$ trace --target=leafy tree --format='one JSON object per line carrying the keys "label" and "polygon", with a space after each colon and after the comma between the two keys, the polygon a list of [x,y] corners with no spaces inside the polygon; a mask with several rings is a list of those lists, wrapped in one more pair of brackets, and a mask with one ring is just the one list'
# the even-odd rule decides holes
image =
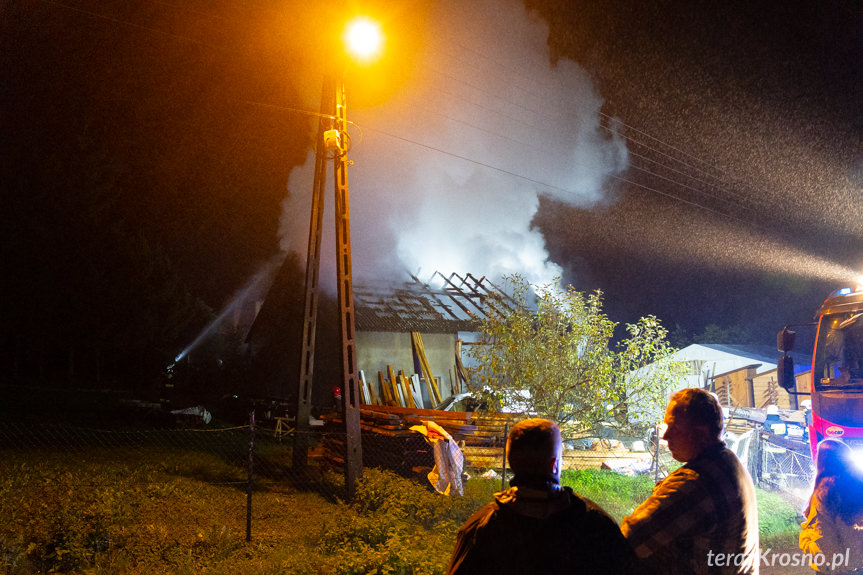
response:
{"label": "leafy tree", "polygon": [[[643,317],[636,324],[626,324],[627,338],[612,345],[616,324],[602,312],[602,292],[582,293],[569,286],[564,290],[556,285],[532,285],[519,275],[505,277],[511,295],[497,294],[487,301],[487,317],[481,321],[481,342],[468,352],[477,365],[472,375],[479,386],[482,398],[492,411],[507,410],[546,417],[561,423],[571,423],[579,430],[591,429],[601,422],[614,421],[635,426],[652,423],[660,415],[669,385],[682,373],[683,365],[670,359],[675,349],[666,342],[667,331],[654,316]],[[638,417],[627,417],[628,412],[638,412]]]}

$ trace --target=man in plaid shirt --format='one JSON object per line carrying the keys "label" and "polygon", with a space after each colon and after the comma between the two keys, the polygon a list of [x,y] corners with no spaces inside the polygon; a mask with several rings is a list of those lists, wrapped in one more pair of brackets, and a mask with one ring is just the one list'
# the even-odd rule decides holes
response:
{"label": "man in plaid shirt", "polygon": [[658,574],[738,574],[757,575],[760,560],[756,498],[752,480],[734,453],[727,449],[721,439],[723,420],[721,408],[713,395],[705,390],[692,388],[679,391],[672,397],[665,415],[667,430],[664,435],[672,455],[678,461],[686,463],[654,488],[653,494],[622,522],[621,530],[638,556]]}

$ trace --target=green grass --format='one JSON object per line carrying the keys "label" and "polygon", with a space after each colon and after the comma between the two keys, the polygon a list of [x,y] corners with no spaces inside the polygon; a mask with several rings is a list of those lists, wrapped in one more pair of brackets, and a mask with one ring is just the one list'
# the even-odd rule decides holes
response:
{"label": "green grass", "polygon": [[[580,470],[576,471],[565,471],[562,478],[562,483],[571,487],[579,494],[592,500],[601,506],[619,523],[627,515],[631,514],[635,507],[651,494],[654,483],[652,476],[643,475],[632,478],[602,470]],[[776,493],[756,488],[756,494],[758,506],[760,544],[763,549],[796,549],[798,536],[802,519],[793,504]]]}
{"label": "green grass", "polygon": [[[348,504],[291,488],[283,483],[260,482],[253,498],[252,542],[245,542],[246,514],[243,474],[223,460],[209,454],[155,450],[130,452],[82,449],[74,454],[39,451],[0,453],[0,571],[13,575],[53,572],[62,573],[117,574],[201,573],[261,575],[299,573],[344,575],[364,573],[438,574],[444,571],[459,526],[500,488],[499,480],[472,479],[466,483],[466,497],[444,497],[417,483],[378,469],[367,470],[358,485],[355,503]],[[565,472],[564,482],[605,508],[618,521],[651,492],[651,478],[628,478],[606,471]],[[759,491],[762,525],[762,546],[778,548],[780,542],[796,542],[797,527],[795,511],[778,496]],[[332,473],[325,478],[333,492],[339,492],[341,477]]]}
{"label": "green grass", "polygon": [[[470,482],[467,497],[444,497],[392,473],[368,469],[358,485],[356,503],[351,505],[275,483],[260,482],[253,498],[252,541],[246,543],[246,496],[237,469],[215,456],[155,450],[131,455],[90,449],[72,454],[0,452],[0,572],[12,575],[35,573],[178,573],[250,574],[303,573],[330,574],[377,573],[442,574],[458,527],[477,508],[491,498],[490,482]],[[340,476],[327,476],[331,493],[340,492]]]}
{"label": "green grass", "polygon": [[652,476],[644,475],[633,477],[628,477],[605,470],[567,470],[562,473],[562,484],[570,486],[576,493],[593,501],[598,504],[619,523],[627,515],[631,514],[637,505],[650,495],[655,484]]}
{"label": "green grass", "polygon": [[794,505],[778,494],[757,488],[756,493],[759,517],[760,544],[762,549],[797,549],[801,523],[804,519]]}

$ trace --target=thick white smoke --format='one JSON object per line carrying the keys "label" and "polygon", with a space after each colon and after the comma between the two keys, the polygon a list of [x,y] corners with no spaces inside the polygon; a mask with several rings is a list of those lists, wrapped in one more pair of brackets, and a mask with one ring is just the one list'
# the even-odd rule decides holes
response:
{"label": "thick white smoke", "polygon": [[[365,108],[348,98],[348,118],[359,127],[350,129],[353,144],[348,157],[354,162],[349,171],[354,276],[358,279],[405,279],[405,270],[427,279],[434,271],[468,273],[493,277],[517,271],[534,283],[547,283],[562,272],[558,265],[549,260],[543,236],[531,226],[541,193],[583,208],[601,202],[608,178],[625,170],[629,161],[624,141],[600,126],[601,99],[587,74],[575,64],[563,61],[555,69],[549,65],[546,25],[525,12],[520,0],[485,0],[466,2],[446,0],[435,2],[424,45],[411,78],[393,98],[374,108]],[[296,170],[289,183],[290,197],[285,201],[281,245],[305,255],[314,160],[311,156],[302,170]],[[327,183],[322,282],[333,275],[332,182]]]}

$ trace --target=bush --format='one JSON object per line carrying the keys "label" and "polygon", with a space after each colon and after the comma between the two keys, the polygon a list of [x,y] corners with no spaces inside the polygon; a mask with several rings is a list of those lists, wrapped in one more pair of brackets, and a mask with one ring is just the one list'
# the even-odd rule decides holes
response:
{"label": "bush", "polygon": [[[415,482],[388,471],[368,468],[357,483],[356,502],[351,506],[357,515],[342,516],[335,522],[329,520],[323,529],[317,551],[328,558],[336,554],[339,560],[334,572],[339,574],[384,573],[427,574],[444,572],[458,528],[475,511],[490,500],[480,500],[469,494],[465,497],[440,495]],[[476,489],[476,495],[485,495],[485,489]]]}

